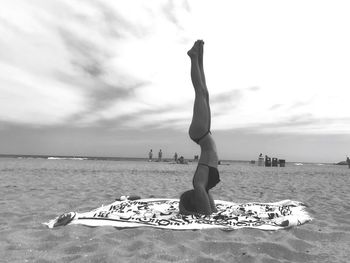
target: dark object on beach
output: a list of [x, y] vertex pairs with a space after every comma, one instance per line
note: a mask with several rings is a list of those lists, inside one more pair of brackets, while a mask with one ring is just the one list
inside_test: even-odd
[[285, 167], [285, 160], [283, 159], [279, 159], [279, 163], [280, 167]]
[[[260, 153], [258, 161], [258, 166], [266, 165], [264, 166], [267, 167], [278, 167], [278, 164], [281, 167], [285, 167], [285, 161], [284, 159], [280, 159], [276, 158], [275, 157], [271, 158], [267, 155], [266, 154], [264, 159]], [[251, 165], [252, 164], [256, 163], [254, 161], [250, 161]]]
[[338, 165], [345, 165], [349, 164], [345, 161], [342, 161], [334, 164]]
[[272, 167], [277, 167], [278, 165], [278, 159], [276, 158], [272, 158]]
[[348, 165], [350, 169], [350, 159], [348, 156], [345, 161], [340, 161], [342, 162], [335, 163], [335, 165]]
[[188, 163], [184, 158], [182, 155], [179, 159], [178, 157], [177, 163], [180, 164], [188, 164]]
[[271, 158], [266, 155], [265, 156], [265, 167], [271, 167]]
[[255, 164], [255, 160], [251, 160], [250, 163], [251, 164]]

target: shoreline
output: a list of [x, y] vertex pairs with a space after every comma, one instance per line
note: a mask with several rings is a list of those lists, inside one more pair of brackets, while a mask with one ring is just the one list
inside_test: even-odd
[[[42, 155], [20, 154], [0, 154], [0, 158], [4, 158], [27, 159], [37, 159], [60, 160], [90, 160], [113, 161], [144, 161], [149, 162], [149, 159], [145, 157], [144, 158], [140, 157], [116, 157], [110, 156], [106, 157], [102, 156], [96, 156], [74, 155], [53, 155], [55, 154], [47, 155]], [[290, 161], [285, 164], [300, 164], [311, 165], [339, 165], [339, 163], [323, 162], [310, 162], [294, 161]], [[227, 163], [246, 163], [250, 164], [251, 160], [223, 160], [220, 160], [224, 165]], [[173, 162], [173, 158], [163, 158], [160, 162], [156, 158], [151, 161], [157, 163], [158, 162], [162, 163]], [[193, 159], [186, 159], [186, 161], [191, 162], [197, 162]]]

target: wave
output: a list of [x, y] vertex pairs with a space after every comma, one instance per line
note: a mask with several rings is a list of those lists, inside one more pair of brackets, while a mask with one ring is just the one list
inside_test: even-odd
[[88, 158], [76, 157], [49, 157], [46, 159], [51, 160], [88, 160]]
[[300, 166], [304, 164], [302, 163], [294, 163], [294, 165]]

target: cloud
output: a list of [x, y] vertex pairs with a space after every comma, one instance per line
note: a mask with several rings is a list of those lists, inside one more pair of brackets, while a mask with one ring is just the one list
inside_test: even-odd
[[301, 108], [305, 106], [310, 105], [312, 102], [311, 98], [310, 100], [306, 101], [298, 101], [290, 105], [289, 109], [296, 109]]
[[242, 98], [243, 94], [244, 93], [240, 90], [235, 90], [237, 89], [233, 90], [217, 94], [214, 95], [210, 100], [211, 103], [216, 104], [225, 104], [229, 103], [229, 104], [237, 102]]
[[[109, 107], [116, 109], [119, 101], [139, 100], [136, 96], [137, 90], [151, 83], [136, 72], [131, 72], [122, 65], [126, 59], [125, 49], [130, 37], [143, 38], [148, 30], [142, 24], [136, 23], [118, 12], [114, 5], [107, 5], [100, 1], [91, 1], [77, 6], [72, 2], [61, 2], [44, 3], [23, 7], [27, 12], [27, 16], [33, 27], [29, 28], [19, 18], [13, 24], [10, 19], [3, 19], [1, 24], [5, 29], [7, 35], [11, 35], [16, 41], [6, 43], [6, 36], [0, 47], [8, 50], [3, 61], [2, 73], [9, 72], [3, 75], [2, 84], [8, 85], [2, 88], [9, 92], [1, 92], [6, 98], [7, 103], [2, 104], [3, 114], [7, 111], [11, 112], [11, 116], [5, 115], [0, 118], [21, 122], [37, 124], [55, 124], [69, 120], [74, 125], [82, 123], [99, 121], [98, 119], [113, 115], [113, 112], [107, 113]], [[34, 118], [27, 113], [34, 111], [39, 118]], [[10, 106], [16, 101], [22, 108]], [[16, 75], [21, 75], [21, 79], [11, 78]], [[32, 29], [35, 34], [25, 34]], [[31, 98], [22, 103], [22, 98]], [[45, 98], [45, 102], [40, 104], [41, 98]], [[46, 106], [40, 113], [41, 106]], [[38, 39], [42, 44], [37, 46]], [[10, 14], [12, 7], [7, 10]]]
[[252, 124], [248, 127], [244, 128], [250, 133], [256, 133], [281, 134], [331, 134], [335, 135], [340, 134], [348, 134], [348, 128], [350, 124], [350, 118], [318, 118], [309, 113], [305, 113], [287, 117], [284, 119], [276, 120], [275, 122], [265, 123], [260, 123]]
[[28, 125], [55, 125], [59, 123], [64, 122], [69, 115], [76, 113], [82, 110], [83, 100], [79, 92], [71, 90], [69, 85], [66, 85], [51, 78], [39, 75], [34, 75], [19, 67], [13, 66], [8, 64], [0, 63], [0, 71], [4, 74], [0, 76], [0, 82], [2, 83], [1, 92], [2, 96], [0, 116], [0, 120], [17, 123], [25, 123]]
[[[105, 129], [120, 129], [124, 130], [129, 129], [163, 129], [165, 128], [177, 130], [183, 130], [187, 131], [191, 121], [192, 115], [192, 102], [187, 102], [180, 104], [172, 104], [155, 107], [150, 106], [146, 107], [143, 105], [139, 106], [135, 105], [132, 112], [125, 112], [119, 115], [114, 117], [112, 116], [108, 118], [100, 118], [96, 121], [94, 125], [105, 127]], [[118, 107], [118, 104], [115, 106]]]
[[[62, 124], [95, 126], [103, 123], [139, 128], [149, 125], [156, 127], [165, 126], [174, 129], [182, 129], [187, 125], [186, 120], [191, 118], [193, 97], [189, 76], [189, 65], [186, 51], [196, 36], [202, 34], [206, 41], [205, 65], [208, 75], [208, 83], [216, 83], [210, 91], [213, 121], [218, 129], [254, 127], [267, 131], [269, 124], [276, 129], [301, 131], [303, 126], [307, 132], [344, 131], [350, 127], [346, 121], [348, 104], [346, 93], [346, 66], [332, 57], [348, 59], [347, 40], [331, 29], [346, 24], [332, 19], [330, 27], [321, 34], [315, 31], [315, 39], [309, 36], [307, 29], [318, 25], [309, 23], [308, 12], [302, 13], [304, 20], [290, 25], [289, 12], [283, 15], [271, 13], [268, 20], [261, 19], [261, 13], [242, 3], [238, 5], [227, 1], [218, 6], [208, 1], [144, 1], [140, 0], [126, 1], [62, 1], [5, 2], [0, 21], [0, 49], [7, 52], [0, 52], [1, 88], [2, 95], [0, 120], [28, 123], [35, 125], [55, 125]], [[333, 42], [322, 42], [326, 33], [341, 41], [333, 57], [330, 47], [337, 47]], [[308, 37], [307, 48], [296, 46], [299, 33]], [[284, 25], [288, 25], [283, 34], [288, 37], [275, 39], [275, 32]], [[318, 51], [325, 50], [322, 54], [310, 49], [317, 42]], [[314, 58], [324, 57], [328, 63], [319, 63]], [[279, 26], [272, 23], [276, 17], [280, 19]], [[317, 15], [315, 19], [323, 25], [322, 18]], [[308, 55], [305, 64], [299, 58], [305, 58], [305, 51]], [[296, 39], [290, 45], [288, 39]], [[249, 15], [245, 14], [249, 10], [254, 12]]]
[[261, 90], [261, 87], [255, 86], [248, 88], [249, 91], [256, 92]]
[[231, 112], [237, 108], [244, 95], [244, 91], [242, 90], [232, 90], [216, 94], [210, 97], [210, 102], [212, 110], [213, 116], [213, 117], [217, 117], [221, 115], [226, 115], [230, 112]]
[[150, 33], [149, 28], [140, 23], [133, 23], [131, 18], [127, 19], [127, 15], [132, 18], [134, 18], [133, 13], [128, 13], [124, 15], [118, 11], [120, 3], [113, 4], [112, 2], [108, 4], [102, 1], [92, 1], [93, 6], [97, 8], [101, 14], [103, 24], [105, 27], [104, 31], [109, 33], [113, 37], [121, 38], [126, 37], [130, 35], [140, 38], [144, 37]]
[[270, 109], [271, 110], [275, 110], [280, 108], [284, 105], [280, 104], [275, 104], [271, 106]]
[[99, 47], [89, 39], [87, 37], [81, 38], [74, 33], [75, 32], [70, 32], [70, 30], [61, 26], [59, 29], [59, 33], [64, 43], [67, 48], [70, 55], [70, 62], [77, 70], [96, 78], [102, 75], [105, 70], [104, 65], [104, 61], [108, 59], [111, 54]]
[[175, 1], [177, 0], [168, 0], [164, 5], [162, 8], [163, 11], [168, 20], [175, 24], [179, 30], [183, 30], [185, 29], [180, 19], [179, 12], [186, 12], [190, 13], [191, 11], [190, 7], [187, 1], [185, 0]]
[[[110, 66], [111, 60], [118, 59], [118, 56], [104, 49], [104, 46], [100, 46], [89, 39], [82, 39], [65, 29], [60, 29], [59, 33], [63, 40], [69, 52], [69, 57], [71, 65], [75, 72], [70, 73], [66, 72], [56, 74], [60, 80], [67, 82], [74, 82], [83, 90], [86, 95], [87, 104], [85, 110], [80, 114], [82, 119], [87, 114], [98, 112], [107, 108], [121, 100], [125, 100], [130, 99], [135, 96], [135, 91], [142, 86], [148, 84], [148, 82], [139, 80], [135, 77], [128, 76], [128, 72], [123, 72], [122, 68], [119, 72]], [[113, 75], [113, 80], [108, 79], [110, 75]]]

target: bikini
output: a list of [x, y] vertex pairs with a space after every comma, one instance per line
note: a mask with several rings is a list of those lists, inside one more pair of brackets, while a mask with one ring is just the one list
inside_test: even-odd
[[[208, 181], [206, 188], [206, 190], [207, 192], [214, 187], [220, 182], [220, 178], [219, 173], [217, 168], [206, 163], [210, 161], [203, 162], [202, 163], [200, 159], [198, 164], [199, 166], [199, 164], [207, 166], [209, 168]], [[211, 134], [210, 130], [209, 129], [206, 133], [197, 139], [191, 137], [192, 140], [198, 144], [203, 139], [209, 134]], [[193, 180], [193, 186], [194, 184], [194, 178]], [[210, 155], [210, 153], [206, 154], [209, 155]], [[213, 165], [215, 165], [214, 163]], [[198, 170], [198, 166], [197, 167]], [[217, 166], [217, 163], [216, 164]]]
[[[208, 166], [209, 170], [208, 178], [208, 182], [206, 188], [205, 188], [207, 192], [214, 187], [220, 182], [220, 178], [219, 173], [217, 168], [213, 167], [210, 166], [202, 163], [199, 164], [203, 165]], [[194, 185], [194, 177], [193, 179], [193, 187]], [[198, 170], [198, 167], [197, 168]]]
[[200, 141], [204, 138], [209, 134], [211, 134], [210, 130], [209, 130], [205, 133], [203, 133], [205, 134], [198, 138], [193, 138], [190, 136], [191, 139], [198, 144], [199, 144], [199, 140]]

